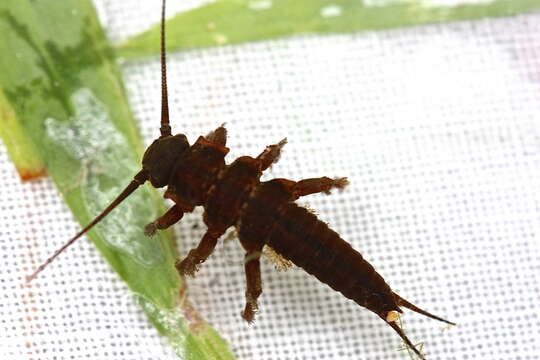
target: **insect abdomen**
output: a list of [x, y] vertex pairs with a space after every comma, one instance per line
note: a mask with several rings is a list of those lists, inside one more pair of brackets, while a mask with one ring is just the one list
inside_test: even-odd
[[366, 260], [335, 232], [313, 214], [294, 203], [286, 203], [281, 207], [279, 216], [273, 222], [265, 242], [280, 254], [323, 282], [359, 304], [379, 314], [399, 309], [394, 298], [393, 292], [383, 279]]

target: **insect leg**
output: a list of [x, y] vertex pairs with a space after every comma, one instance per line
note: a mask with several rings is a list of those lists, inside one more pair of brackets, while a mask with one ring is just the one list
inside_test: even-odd
[[276, 163], [279, 159], [283, 146], [287, 143], [286, 137], [277, 144], [267, 146], [265, 149], [257, 158], [261, 163], [261, 171], [264, 171], [274, 163]]
[[227, 131], [224, 126], [224, 124], [219, 127], [205, 136], [206, 139], [211, 142], [224, 146], [226, 145], [227, 135]]
[[220, 236], [224, 234], [225, 230], [219, 229], [213, 229], [209, 228], [201, 240], [197, 248], [190, 250], [186, 258], [180, 262], [176, 263], [176, 267], [179, 272], [184, 275], [194, 276], [195, 272], [198, 271], [198, 266], [206, 260], [210, 255], [213, 251], [215, 247]]
[[349, 183], [346, 177], [333, 179], [326, 177], [317, 178], [305, 179], [300, 181], [295, 184], [292, 190], [295, 195], [299, 197], [316, 193], [323, 192], [326, 194], [330, 194], [330, 190], [333, 188], [343, 189]]
[[260, 258], [262, 254], [262, 248], [264, 244], [252, 243], [247, 244], [243, 241], [242, 244], [247, 251], [244, 260], [244, 265], [246, 276], [246, 304], [244, 309], [241, 314], [245, 321], [251, 324], [258, 309], [257, 299], [262, 294], [262, 286], [260, 264]]
[[172, 207], [164, 214], [158, 218], [153, 222], [150, 223], [145, 226], [144, 231], [147, 236], [153, 236], [157, 229], [163, 229], [167, 228], [171, 226], [177, 222], [182, 218], [184, 213], [177, 204]]

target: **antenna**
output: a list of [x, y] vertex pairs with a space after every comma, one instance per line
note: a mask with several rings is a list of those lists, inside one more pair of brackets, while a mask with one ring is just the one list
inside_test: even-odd
[[161, 138], [171, 136], [171, 128], [169, 124], [169, 117], [168, 96], [167, 85], [166, 62], [166, 54], [165, 31], [165, 18], [166, 2], [167, 1], [163, 0], [162, 4], [161, 21], [161, 47], [160, 51], [161, 71], [162, 108], [161, 117], [161, 125], [160, 130], [161, 134]]
[[[27, 283], [36, 278], [38, 274], [44, 270], [50, 263], [79, 238], [97, 224], [148, 179], [148, 173], [144, 170], [139, 171], [131, 182], [114, 201], [110, 203], [108, 207], [99, 214], [95, 219], [68, 241], [41, 265], [34, 271], [34, 273], [26, 278]], [[165, 28], [165, 19], [166, 1], [163, 0], [162, 4], [161, 19], [161, 65], [162, 99], [161, 125], [160, 130], [161, 134], [161, 138], [171, 136], [171, 128], [169, 124], [169, 114], [167, 86], [166, 63]]]
[[89, 224], [69, 240], [41, 265], [36, 269], [32, 275], [26, 277], [26, 282], [28, 283], [37, 277], [37, 275], [41, 272], [59, 255], [79, 238], [103, 219], [126, 198], [147, 180], [147, 176], [146, 171], [142, 170], [136, 174], [131, 182], [116, 199], [111, 202], [108, 207], [104, 210]]

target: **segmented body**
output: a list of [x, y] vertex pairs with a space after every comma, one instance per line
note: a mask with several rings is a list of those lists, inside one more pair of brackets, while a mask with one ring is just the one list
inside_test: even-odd
[[175, 266], [181, 274], [193, 275], [199, 265], [207, 259], [214, 249], [220, 236], [232, 225], [238, 229], [240, 242], [246, 251], [244, 268], [246, 275], [246, 306], [241, 316], [250, 323], [257, 309], [257, 299], [262, 291], [259, 259], [264, 245], [268, 245], [281, 255], [342, 294], [374, 312], [396, 331], [403, 340], [419, 357], [424, 358], [396, 323], [401, 305], [423, 315], [454, 325], [448, 321], [422, 310], [393, 292], [383, 279], [366, 260], [335, 232], [313, 214], [293, 202], [301, 196], [322, 192], [328, 194], [332, 188], [341, 189], [348, 184], [346, 178], [331, 179], [326, 177], [306, 179], [297, 182], [285, 179], [276, 179], [260, 183], [261, 173], [278, 160], [285, 141], [269, 146], [256, 158], [245, 156], [226, 166], [224, 158], [229, 150], [225, 147], [227, 135], [224, 126], [220, 127], [190, 146], [185, 135], [179, 134], [172, 136], [169, 118], [165, 53], [165, 2], [163, 0], [161, 18], [162, 105], [160, 135], [146, 150], [142, 160], [142, 168], [128, 185], [105, 209], [42, 264], [27, 280], [33, 279], [64, 250], [97, 224], [139, 187], [147, 181], [157, 188], [168, 186], [164, 196], [176, 202], [167, 212], [145, 227], [145, 234], [152, 235], [156, 230], [168, 228], [197, 206], [205, 206], [204, 221], [208, 229], [197, 247]]
[[[256, 158], [243, 156], [226, 166], [224, 158], [228, 151], [226, 147], [226, 131], [222, 126], [205, 137], [201, 137], [190, 147], [184, 135], [157, 139], [148, 149], [143, 160], [143, 171], [154, 186], [168, 186], [165, 196], [175, 201], [176, 205], [144, 229], [149, 235], [157, 229], [166, 228], [182, 218], [184, 212], [190, 212], [197, 206], [204, 206], [204, 221], [208, 228], [197, 248], [193, 249], [177, 266], [180, 273], [192, 276], [213, 251], [220, 236], [231, 226], [237, 227], [240, 242], [246, 251], [245, 260], [246, 286], [246, 306], [242, 314], [246, 321], [251, 322], [258, 308], [257, 299], [262, 292], [260, 265], [259, 259], [264, 245], [268, 245], [278, 253], [335, 290], [375, 313], [397, 332], [403, 340], [417, 355], [422, 356], [396, 323], [401, 305], [429, 317], [452, 324], [448, 321], [422, 310], [393, 292], [384, 280], [364, 258], [337, 234], [311, 212], [297, 205], [294, 201], [302, 196], [321, 192], [329, 193], [332, 188], [343, 188], [347, 183], [345, 178], [332, 179], [325, 177], [294, 181], [286, 179], [275, 179], [260, 183], [262, 172], [278, 160], [285, 141], [269, 146]], [[176, 151], [181, 152], [175, 157], [169, 156], [165, 164], [157, 154]]]
[[262, 167], [261, 160], [246, 156], [237, 159], [229, 165], [225, 165], [224, 158], [228, 151], [225, 147], [200, 137], [194, 145], [183, 154], [173, 172], [166, 195], [177, 202], [184, 210], [190, 211], [194, 206], [201, 205], [205, 208], [204, 220], [209, 229], [222, 234], [229, 226], [236, 226], [240, 240], [245, 247], [260, 248], [265, 245], [269, 245], [281, 255], [345, 296], [384, 317], [390, 311], [400, 311], [392, 291], [383, 279], [366, 260], [335, 232], [313, 214], [293, 202], [299, 197], [295, 192], [296, 182], [284, 179], [276, 179], [261, 183]]
[[[249, 199], [239, 232], [240, 237], [247, 236], [260, 239], [270, 246], [284, 257], [314, 276], [319, 280], [359, 304], [379, 314], [386, 313], [393, 310], [399, 311], [392, 292], [384, 280], [366, 260], [325, 223], [320, 220], [312, 213], [291, 201], [295, 199], [287, 199], [287, 188], [279, 179], [259, 184], [253, 197]], [[280, 199], [273, 202], [269, 199]]]

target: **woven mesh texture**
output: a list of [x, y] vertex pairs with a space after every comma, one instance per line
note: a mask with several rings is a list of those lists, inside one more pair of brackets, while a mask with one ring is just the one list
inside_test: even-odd
[[[264, 176], [297, 179], [321, 176], [347, 176], [351, 183], [345, 192], [328, 195], [314, 195], [302, 199], [369, 260], [398, 293], [434, 313], [458, 322], [460, 326], [444, 331], [445, 325], [409, 312], [404, 316], [406, 330], [414, 341], [423, 342], [431, 359], [539, 360], [540, 356], [540, 308], [537, 301], [540, 290], [540, 14], [333, 36], [310, 36], [178, 53], [168, 56], [172, 130], [185, 133], [192, 141], [225, 121], [229, 130], [230, 161], [239, 155], [257, 155], [264, 147], [286, 137], [290, 140], [279, 163]], [[79, 229], [49, 178], [22, 185], [4, 147], [0, 145], [0, 208], [1, 286], [0, 359], [172, 359], [176, 358], [141, 312], [126, 288], [87, 240], [78, 243], [28, 288], [21, 285], [26, 274]], [[239, 314], [244, 305], [243, 250], [237, 241], [222, 242], [194, 279], [189, 280], [190, 298], [200, 312], [231, 344], [239, 359], [408, 359], [396, 334], [375, 316], [296, 268], [278, 273], [268, 261], [263, 261], [263, 294], [255, 324], [247, 326]], [[121, 63], [130, 102], [147, 144], [158, 135], [160, 84], [158, 57]], [[97, 1], [99, 12], [110, 38], [119, 42], [159, 21], [159, 1]], [[205, 231], [199, 210], [174, 227], [182, 255], [195, 246]], [[202, 1], [170, 1], [169, 14], [195, 6]]]

